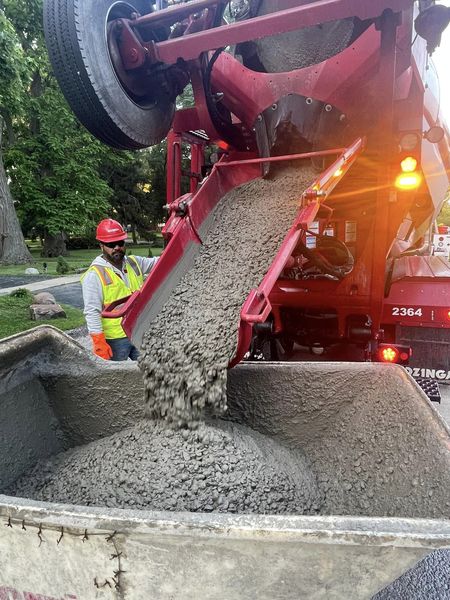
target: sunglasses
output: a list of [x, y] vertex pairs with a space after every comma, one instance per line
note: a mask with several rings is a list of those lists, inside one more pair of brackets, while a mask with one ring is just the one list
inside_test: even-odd
[[109, 243], [103, 242], [102, 243], [103, 245], [111, 249], [113, 249], [116, 247], [124, 247], [125, 243], [124, 239], [120, 241], [108, 242]]

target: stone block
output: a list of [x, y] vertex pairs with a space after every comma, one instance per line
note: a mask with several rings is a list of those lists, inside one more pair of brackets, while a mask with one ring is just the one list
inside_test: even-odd
[[25, 270], [25, 274], [28, 275], [38, 275], [40, 274], [38, 269], [29, 267]]
[[38, 320], [62, 318], [66, 318], [66, 314], [62, 308], [59, 304], [32, 304], [30, 307], [30, 315], [32, 320]]
[[45, 305], [52, 305], [56, 304], [56, 300], [55, 298], [51, 293], [47, 292], [41, 292], [35, 295], [34, 296], [34, 304]]

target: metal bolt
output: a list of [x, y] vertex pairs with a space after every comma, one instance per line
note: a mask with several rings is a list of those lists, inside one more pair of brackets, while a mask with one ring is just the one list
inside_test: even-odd
[[306, 98], [306, 104], [311, 105], [313, 103], [313, 99], [311, 98]]
[[328, 105], [325, 105], [325, 110], [326, 112], [330, 112], [332, 110], [332, 106], [330, 104], [326, 104]]
[[129, 53], [129, 60], [132, 62], [136, 62], [138, 59], [138, 52], [136, 48], [132, 48]]
[[275, 102], [274, 105], [273, 103], [271, 107], [274, 112], [277, 108], [277, 104]]

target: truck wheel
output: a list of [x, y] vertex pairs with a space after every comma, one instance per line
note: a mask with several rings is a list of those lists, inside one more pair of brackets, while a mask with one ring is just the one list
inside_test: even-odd
[[138, 149], [154, 145], [166, 137], [172, 123], [174, 111], [174, 101], [157, 88], [138, 95], [132, 95], [121, 82], [114, 68], [108, 45], [107, 24], [117, 18], [128, 18], [135, 12], [144, 14], [152, 11], [150, 0], [44, 0], [44, 29], [49, 55], [56, 77], [69, 105], [80, 121], [93, 135], [106, 144], [119, 149]]

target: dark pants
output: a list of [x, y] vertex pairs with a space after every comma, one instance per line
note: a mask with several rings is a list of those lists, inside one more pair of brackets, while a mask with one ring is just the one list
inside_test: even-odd
[[136, 361], [139, 355], [137, 348], [133, 345], [127, 337], [116, 339], [107, 339], [106, 341], [110, 346], [113, 352], [112, 361], [124, 361], [129, 358], [134, 361]]

